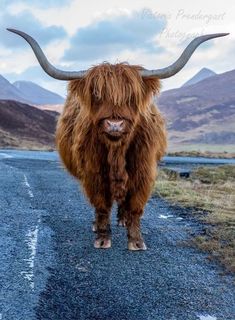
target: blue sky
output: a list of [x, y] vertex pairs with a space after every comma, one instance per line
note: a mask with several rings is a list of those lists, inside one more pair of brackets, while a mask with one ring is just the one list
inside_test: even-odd
[[[97, 2], [90, 0], [49, 0], [45, 1], [33, 0], [1, 0], [0, 5], [0, 73], [11, 81], [22, 79], [36, 82], [45, 87], [65, 95], [67, 84], [50, 78], [41, 70], [28, 44], [22, 39], [6, 31], [6, 26], [22, 30], [33, 36], [40, 44], [51, 62], [62, 69], [74, 70], [85, 69], [97, 63], [104, 61], [109, 61], [114, 63], [118, 61], [128, 61], [129, 63], [140, 64], [147, 68], [155, 68], [164, 67], [174, 62], [184, 47], [195, 36], [208, 33], [222, 32], [233, 32], [235, 25], [235, 5], [233, 0], [227, 0], [226, 10], [223, 3], [213, 2], [213, 7], [204, 1], [199, 0], [195, 3], [184, 0], [177, 0], [173, 3], [169, 0], [138, 0], [134, 1], [130, 0], [101, 0]], [[188, 64], [178, 75], [163, 82], [163, 90], [179, 86], [203, 67], [208, 67], [219, 73], [229, 70], [234, 69], [235, 57], [231, 55], [233, 51], [235, 41], [234, 34], [230, 34], [229, 39], [218, 39], [200, 47]]]

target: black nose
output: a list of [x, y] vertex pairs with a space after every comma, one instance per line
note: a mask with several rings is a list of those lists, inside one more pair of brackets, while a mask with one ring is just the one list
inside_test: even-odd
[[124, 121], [122, 120], [117, 121], [113, 120], [106, 120], [106, 126], [108, 130], [109, 131], [116, 132], [120, 132], [124, 129], [123, 128]]

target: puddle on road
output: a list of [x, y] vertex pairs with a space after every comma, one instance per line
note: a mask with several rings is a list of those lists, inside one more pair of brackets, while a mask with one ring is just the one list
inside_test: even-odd
[[184, 219], [181, 217], [176, 217], [173, 215], [162, 215], [162, 214], [158, 216], [158, 218], [163, 219], [164, 219], [174, 218], [179, 221]]
[[207, 315], [198, 315], [199, 319], [202, 320], [217, 320], [217, 318], [213, 316]]
[[159, 215], [159, 218], [162, 219], [166, 219], [174, 217], [173, 215], [161, 215], [163, 214]]
[[[5, 153], [0, 153], [0, 157], [1, 156], [4, 158], [12, 158], [14, 157], [10, 155]], [[0, 317], [0, 319], [1, 319], [1, 318]]]

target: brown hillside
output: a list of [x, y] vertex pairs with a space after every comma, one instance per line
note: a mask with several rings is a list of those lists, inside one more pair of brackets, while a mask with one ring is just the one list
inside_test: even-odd
[[54, 148], [54, 135], [58, 113], [49, 111], [43, 111], [29, 105], [14, 101], [8, 100], [0, 100], [0, 147], [24, 148], [27, 149], [47, 149]]
[[188, 86], [163, 92], [159, 99], [158, 103], [167, 120], [168, 124], [170, 143], [173, 144], [196, 143], [215, 144], [233, 144], [235, 140], [235, 70], [210, 77], [195, 84]]

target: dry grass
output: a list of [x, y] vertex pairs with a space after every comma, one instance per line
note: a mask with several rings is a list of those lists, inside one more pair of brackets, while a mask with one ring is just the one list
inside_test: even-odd
[[235, 166], [228, 165], [217, 167], [200, 167], [193, 172], [190, 178], [186, 180], [170, 174], [169, 171], [161, 170], [155, 186], [154, 192], [172, 203], [185, 207], [193, 207], [205, 212], [209, 213], [197, 216], [201, 221], [205, 223], [205, 234], [199, 236], [194, 239], [195, 244], [202, 249], [210, 253], [210, 257], [218, 259], [229, 270], [235, 272]]

